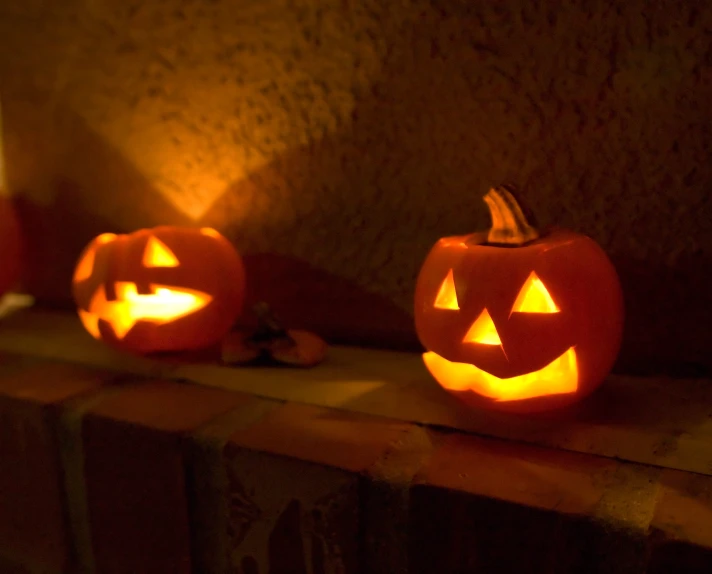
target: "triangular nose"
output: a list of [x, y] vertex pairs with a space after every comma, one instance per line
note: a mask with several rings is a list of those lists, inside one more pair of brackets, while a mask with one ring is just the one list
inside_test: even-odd
[[463, 343], [477, 343], [489, 345], [501, 345], [501, 341], [494, 323], [489, 314], [486, 307], [475, 321], [470, 328], [463, 339]]

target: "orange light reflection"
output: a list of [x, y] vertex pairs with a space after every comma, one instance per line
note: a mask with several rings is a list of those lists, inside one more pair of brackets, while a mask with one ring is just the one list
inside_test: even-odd
[[435, 300], [434, 307], [439, 309], [452, 310], [459, 310], [459, 305], [454, 280], [453, 270], [450, 269], [439, 290]]
[[573, 346], [548, 365], [537, 371], [509, 378], [500, 378], [486, 372], [471, 364], [452, 362], [433, 352], [427, 352], [422, 355], [425, 364], [432, 376], [446, 389], [456, 391], [470, 390], [480, 395], [499, 401], [510, 401], [527, 399], [543, 396], [576, 392], [578, 385], [578, 370], [576, 356]]
[[501, 341], [494, 323], [486, 308], [484, 309], [478, 318], [472, 325], [463, 339], [463, 343], [478, 343], [488, 345], [501, 345]]
[[117, 300], [107, 301], [105, 289], [101, 286], [94, 295], [88, 312], [80, 311], [79, 316], [87, 331], [96, 338], [100, 338], [98, 324], [99, 318], [107, 321], [112, 327], [118, 339], [123, 339], [138, 321], [146, 321], [162, 324], [174, 321], [195, 312], [204, 307], [213, 299], [210, 295], [194, 290], [173, 288], [161, 285], [151, 285], [151, 294], [139, 294], [135, 284], [130, 282], [117, 282], [115, 287]]

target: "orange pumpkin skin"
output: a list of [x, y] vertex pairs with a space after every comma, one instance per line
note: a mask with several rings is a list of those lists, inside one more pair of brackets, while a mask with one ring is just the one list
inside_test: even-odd
[[[602, 382], [615, 361], [621, 343], [623, 324], [623, 296], [615, 269], [602, 249], [591, 238], [564, 230], [553, 231], [522, 246], [495, 246], [487, 243], [487, 232], [441, 239], [432, 249], [424, 262], [417, 281], [415, 300], [415, 320], [417, 333], [429, 356], [443, 362], [464, 364], [463, 372], [473, 372], [471, 365], [497, 378], [482, 375], [493, 384], [441, 383], [446, 389], [472, 405], [512, 412], [532, 412], [559, 408], [577, 401], [594, 391]], [[536, 373], [571, 350], [575, 353], [576, 377], [564, 392], [552, 392], [534, 375], [529, 375], [521, 399], [507, 395], [507, 381], [519, 381], [529, 373]], [[514, 306], [533, 272], [556, 308], [555, 312], [519, 312]], [[494, 326], [488, 337], [497, 339], [497, 344], [467, 341], [475, 321], [482, 316], [485, 309]], [[437, 308], [435, 303], [449, 273], [453, 279], [458, 308]]]
[[9, 198], [0, 196], [0, 297], [16, 284], [19, 278], [21, 267], [21, 243], [19, 225]]
[[[138, 353], [202, 349], [217, 344], [230, 329], [242, 310], [245, 291], [245, 274], [241, 258], [230, 242], [215, 230], [162, 226], [125, 235], [104, 234], [94, 239], [85, 249], [78, 261], [73, 280], [73, 295], [84, 326], [96, 338], [121, 349]], [[157, 295], [167, 295], [171, 302], [168, 311], [155, 299]]]

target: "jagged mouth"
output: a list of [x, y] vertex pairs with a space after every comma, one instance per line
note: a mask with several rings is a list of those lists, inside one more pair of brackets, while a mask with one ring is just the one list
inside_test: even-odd
[[427, 352], [423, 354], [423, 359], [429, 371], [443, 388], [453, 391], [471, 391], [499, 402], [529, 399], [544, 396], [572, 393], [578, 389], [578, 367], [574, 346], [570, 348], [547, 365], [536, 371], [508, 378], [500, 378], [486, 372], [472, 364], [449, 361], [435, 352]]
[[99, 287], [92, 298], [88, 311], [79, 310], [80, 318], [86, 329], [97, 339], [101, 338], [98, 323], [102, 319], [110, 324], [117, 339], [122, 340], [138, 321], [147, 321], [162, 324], [175, 321], [185, 316], [196, 312], [206, 306], [213, 299], [210, 295], [198, 291], [161, 285], [150, 285], [151, 294], [139, 294], [135, 284], [130, 282], [116, 282], [115, 287], [117, 296], [116, 300], [108, 300], [103, 286]]

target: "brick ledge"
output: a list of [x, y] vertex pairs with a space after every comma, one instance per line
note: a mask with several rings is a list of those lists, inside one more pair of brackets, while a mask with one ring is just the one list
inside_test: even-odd
[[[237, 373], [230, 369], [143, 360], [122, 361], [73, 329], [57, 330], [57, 326], [73, 324], [70, 317], [33, 312], [4, 321], [0, 333], [0, 569], [4, 572], [110, 573], [207, 573], [274, 574], [486, 572], [619, 572], [629, 574], [712, 571], [712, 477], [509, 440], [479, 437], [347, 409], [352, 402], [310, 406], [303, 391], [299, 402], [176, 381], [186, 369]], [[350, 377], [317, 379], [317, 371], [275, 371], [299, 376], [281, 381], [293, 387], [315, 381], [322, 397], [325, 381], [347, 385], [350, 379], [372, 383], [376, 377], [392, 372], [412, 382], [395, 355], [336, 348], [330, 369], [345, 371]], [[2, 352], [11, 339], [18, 346], [36, 345], [34, 356]], [[270, 385], [270, 371], [249, 370], [248, 383]], [[71, 351], [62, 363], [50, 358], [61, 349]], [[393, 395], [405, 399], [401, 386], [393, 386]]]
[[600, 390], [580, 404], [561, 412], [529, 417], [469, 410], [433, 383], [417, 354], [333, 346], [328, 361], [314, 370], [223, 367], [210, 360], [191, 363], [189, 359], [159, 359], [131, 356], [110, 349], [89, 337], [73, 314], [32, 309], [18, 312], [4, 319], [0, 333], [0, 351], [66, 361], [136, 375], [186, 381], [205, 386], [246, 393], [264, 398], [339, 409], [472, 433], [654, 466], [712, 475], [712, 439], [709, 422], [712, 418], [712, 380], [612, 376]]

